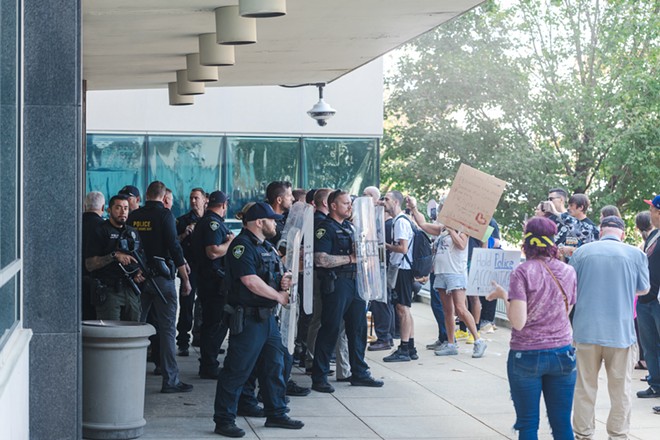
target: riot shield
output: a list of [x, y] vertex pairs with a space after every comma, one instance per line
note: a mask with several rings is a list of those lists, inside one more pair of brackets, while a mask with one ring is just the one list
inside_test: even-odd
[[[314, 265], [313, 261], [314, 227], [314, 208], [309, 204], [302, 202], [295, 202], [290, 209], [278, 248], [286, 249], [286, 245], [288, 231], [294, 227], [301, 230], [303, 242], [303, 247], [300, 252], [302, 256], [302, 260], [299, 267], [302, 278], [302, 293], [303, 309], [306, 314], [312, 314], [313, 304], [313, 273]], [[288, 263], [285, 256], [285, 264], [290, 270], [291, 266]]]
[[378, 243], [378, 253], [380, 265], [380, 282], [379, 287], [380, 291], [385, 293], [380, 297], [374, 299], [381, 302], [387, 302], [387, 294], [386, 296], [387, 288], [387, 255], [385, 243], [385, 212], [383, 206], [375, 206], [375, 215], [376, 235]]
[[286, 239], [286, 267], [292, 274], [292, 279], [289, 294], [289, 303], [281, 308], [280, 313], [280, 330], [283, 344], [292, 355], [294, 351], [299, 307], [298, 298], [298, 290], [300, 251], [302, 236], [302, 231], [296, 225], [288, 228]]
[[305, 204], [302, 227], [303, 243], [303, 288], [302, 301], [304, 313], [311, 316], [313, 309], [313, 286], [314, 278], [313, 274], [314, 264], [313, 256], [314, 246], [314, 209], [311, 205]]
[[381, 266], [379, 254], [379, 242], [377, 238], [375, 215], [375, 211], [373, 201], [370, 197], [358, 197], [353, 204], [353, 217], [355, 229], [355, 245], [357, 264], [357, 282], [358, 292], [362, 298], [366, 301], [372, 300], [385, 301], [386, 292], [382, 289], [381, 274]]

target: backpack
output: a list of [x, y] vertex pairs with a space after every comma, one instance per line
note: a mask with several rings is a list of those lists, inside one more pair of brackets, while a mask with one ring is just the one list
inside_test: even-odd
[[409, 259], [407, 253], [404, 254], [404, 258], [411, 267], [413, 278], [421, 278], [429, 276], [433, 268], [433, 259], [432, 244], [429, 238], [420, 228], [416, 227], [412, 221], [407, 217], [403, 216], [411, 225], [413, 232], [412, 244], [412, 263]]

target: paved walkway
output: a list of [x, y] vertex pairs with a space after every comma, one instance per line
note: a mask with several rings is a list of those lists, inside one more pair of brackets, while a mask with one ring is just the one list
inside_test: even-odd
[[[305, 421], [302, 431], [264, 428], [264, 419], [239, 417], [236, 424], [247, 431], [246, 439], [480, 439], [508, 439], [517, 438], [512, 428], [515, 418], [506, 378], [506, 359], [510, 330], [501, 327], [493, 334], [484, 335], [490, 345], [483, 359], [471, 359], [471, 345], [461, 344], [459, 356], [436, 357], [431, 350], [423, 350], [424, 345], [434, 340], [436, 329], [430, 306], [416, 302], [413, 307], [417, 345], [421, 347], [419, 360], [408, 363], [385, 364], [381, 358], [389, 352], [366, 352], [374, 376], [385, 380], [385, 387], [378, 389], [357, 387], [331, 381], [336, 389], [334, 395], [314, 392], [306, 397], [291, 397], [291, 417]], [[215, 381], [199, 379], [197, 353], [192, 352], [189, 358], [178, 357], [182, 380], [196, 386], [191, 394], [160, 394], [160, 377], [152, 376], [153, 364], [148, 367], [145, 413], [146, 425], [143, 439], [195, 439], [224, 438], [213, 433], [214, 424], [212, 419]], [[660, 436], [660, 416], [652, 414], [651, 407], [660, 404], [660, 399], [635, 399], [633, 403], [632, 439], [657, 440]], [[602, 372], [597, 403], [597, 439], [606, 439], [605, 422], [609, 405], [605, 376]], [[308, 387], [312, 383], [302, 370], [294, 369], [294, 380]], [[544, 416], [541, 422], [540, 439], [552, 439], [547, 420]], [[643, 373], [635, 370], [633, 391], [646, 388], [639, 380]]]

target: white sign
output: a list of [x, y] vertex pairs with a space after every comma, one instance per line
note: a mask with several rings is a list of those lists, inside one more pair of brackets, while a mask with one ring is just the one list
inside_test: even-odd
[[475, 248], [473, 251], [469, 274], [468, 283], [466, 294], [473, 296], [486, 296], [491, 292], [492, 288], [491, 281], [495, 281], [508, 291], [511, 272], [520, 264], [521, 251], [511, 250], [503, 250], [497, 249]]

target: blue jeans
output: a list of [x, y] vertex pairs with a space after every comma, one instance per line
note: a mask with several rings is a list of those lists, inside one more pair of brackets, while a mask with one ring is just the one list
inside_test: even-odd
[[[439, 332], [438, 335], [438, 340], [442, 342], [448, 341], [448, 337], [445, 326], [444, 319], [444, 314], [442, 304], [440, 299], [440, 295], [436, 289], [431, 287], [430, 292], [430, 303], [432, 310], [434, 316], [437, 323]], [[431, 274], [430, 286], [433, 286], [435, 275]]]
[[655, 391], [660, 391], [660, 303], [655, 300], [645, 304], [638, 302], [637, 307], [637, 321], [639, 329], [641, 343], [643, 347], [646, 362], [650, 378], [648, 382], [650, 387]]
[[519, 433], [519, 440], [538, 439], [538, 433], [540, 413], [540, 397], [543, 392], [549, 421], [554, 439], [561, 440], [574, 439], [571, 421], [571, 416], [574, 388], [576, 380], [576, 369], [575, 350], [571, 345], [553, 349], [520, 351], [510, 350], [508, 360], [507, 369], [511, 392], [517, 418], [514, 427]]

